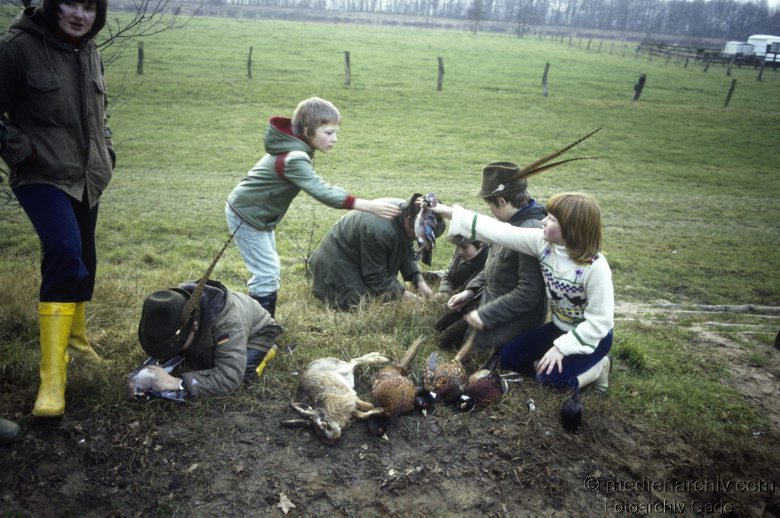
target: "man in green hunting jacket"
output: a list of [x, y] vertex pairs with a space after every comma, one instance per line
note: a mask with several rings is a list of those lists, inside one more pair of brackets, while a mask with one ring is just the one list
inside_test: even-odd
[[[418, 295], [406, 289], [405, 284], [398, 280], [399, 271], [404, 280], [415, 285], [420, 296], [427, 297], [434, 294], [422, 276], [412, 244], [415, 239], [414, 222], [420, 208], [412, 201], [408, 203], [400, 199], [389, 198], [385, 200], [397, 205], [401, 210], [401, 214], [391, 219], [384, 219], [365, 212], [351, 212], [340, 219], [328, 232], [313, 253], [310, 262], [312, 274], [314, 296], [340, 309], [348, 309], [358, 305], [363, 298], [416, 299]], [[437, 229], [437, 235], [443, 234], [444, 227], [443, 222]]]

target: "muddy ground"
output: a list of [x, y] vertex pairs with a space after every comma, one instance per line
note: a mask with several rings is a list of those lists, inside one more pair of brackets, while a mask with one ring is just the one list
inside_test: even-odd
[[[293, 516], [332, 515], [389, 516], [510, 515], [721, 514], [736, 516], [780, 516], [780, 494], [774, 485], [780, 481], [778, 424], [780, 415], [780, 352], [773, 350], [763, 366], [752, 365], [742, 347], [712, 330], [700, 329], [691, 345], [692, 354], [729, 354], [735, 363], [730, 382], [752, 404], [769, 417], [770, 427], [749, 431], [746, 440], [730, 445], [700, 444], [655, 420], [615, 412], [608, 395], [585, 393], [585, 426], [576, 434], [565, 432], [558, 422], [558, 408], [565, 395], [535, 386], [531, 379], [512, 386], [507, 399], [490, 408], [462, 414], [440, 406], [428, 417], [416, 413], [391, 423], [387, 441], [368, 435], [364, 422], [352, 425], [337, 446], [324, 446], [309, 430], [282, 428], [280, 421], [296, 417], [289, 407], [289, 395], [273, 389], [279, 377], [295, 375], [284, 371], [284, 357], [262, 384], [243, 388], [239, 395], [180, 405], [158, 401], [143, 403], [119, 399], [113, 408], [95, 407], [87, 397], [69, 399], [67, 415], [56, 423], [34, 424], [29, 417], [29, 391], [21, 393], [7, 377], [0, 382], [3, 414], [21, 421], [26, 431], [21, 442], [0, 448], [0, 516], [245, 516]], [[366, 393], [371, 371], [358, 375], [358, 392]], [[525, 407], [529, 397], [536, 401], [535, 411]]]

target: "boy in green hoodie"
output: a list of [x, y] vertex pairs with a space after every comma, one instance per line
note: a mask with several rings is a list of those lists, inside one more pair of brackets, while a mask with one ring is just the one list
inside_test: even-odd
[[303, 190], [320, 202], [332, 208], [366, 211], [387, 219], [396, 217], [400, 212], [397, 206], [382, 200], [367, 200], [354, 197], [341, 188], [329, 184], [315, 172], [312, 161], [316, 149], [327, 154], [336, 143], [341, 116], [337, 108], [327, 100], [313, 97], [299, 103], [292, 117], [271, 117], [264, 136], [265, 154], [230, 193], [225, 210], [230, 232], [237, 231], [234, 238], [251, 276], [247, 284], [249, 293], [274, 317], [281, 270], [276, 245], [274, 229], [284, 216], [295, 197]]

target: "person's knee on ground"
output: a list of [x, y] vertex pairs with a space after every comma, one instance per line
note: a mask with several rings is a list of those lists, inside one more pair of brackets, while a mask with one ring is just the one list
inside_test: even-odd
[[608, 390], [609, 382], [609, 376], [611, 369], [611, 359], [607, 356], [605, 356], [596, 364], [577, 377], [578, 385], [580, 389], [592, 384], [594, 390], [601, 392], [605, 392]]
[[449, 348], [454, 349], [459, 347], [462, 343], [468, 327], [468, 325], [465, 320], [460, 319], [445, 329], [439, 339], [439, 345], [443, 348]]
[[442, 332], [454, 324], [459, 320], [462, 320], [463, 316], [461, 312], [449, 311], [438, 319], [434, 325], [436, 331]]

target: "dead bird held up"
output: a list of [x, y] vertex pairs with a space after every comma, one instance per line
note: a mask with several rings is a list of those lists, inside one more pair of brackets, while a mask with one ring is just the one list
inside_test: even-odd
[[437, 230], [441, 225], [441, 220], [432, 212], [428, 208], [436, 206], [438, 202], [434, 193], [430, 192], [424, 196], [420, 195], [415, 195], [414, 197], [422, 197], [421, 208], [415, 219], [414, 227], [417, 244], [418, 245], [417, 256], [423, 263], [429, 266], [431, 265], [432, 253], [436, 243]]

